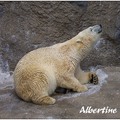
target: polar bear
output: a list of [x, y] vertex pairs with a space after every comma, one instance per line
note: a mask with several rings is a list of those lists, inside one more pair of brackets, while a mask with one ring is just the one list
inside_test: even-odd
[[32, 51], [25, 55], [17, 64], [13, 74], [15, 90], [18, 96], [24, 100], [25, 101], [30, 101], [36, 104], [53, 104], [57, 101], [52, 97], [50, 96], [55, 90], [58, 86], [59, 87], [70, 89], [77, 92], [83, 92], [88, 90], [87, 86], [84, 84], [90, 82], [92, 79], [96, 84], [97, 80], [96, 81], [97, 77], [95, 73], [87, 72], [82, 71], [80, 67], [80, 63], [87, 55], [90, 51], [97, 40], [99, 39], [102, 32], [102, 26], [100, 25], [96, 25], [88, 28], [82, 31], [77, 35], [71, 39], [65, 42], [56, 44], [49, 47], [40, 48]]

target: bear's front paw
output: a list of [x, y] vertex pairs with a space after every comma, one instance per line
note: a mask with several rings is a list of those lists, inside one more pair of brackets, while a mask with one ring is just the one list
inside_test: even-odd
[[90, 83], [94, 83], [92, 84], [97, 85], [98, 83], [98, 76], [94, 73], [90, 73]]
[[82, 85], [78, 87], [77, 87], [75, 91], [80, 92], [84, 92], [88, 90], [87, 86], [83, 85]]

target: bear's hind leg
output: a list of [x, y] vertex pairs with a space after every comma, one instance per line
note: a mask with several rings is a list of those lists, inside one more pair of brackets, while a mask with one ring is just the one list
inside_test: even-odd
[[32, 94], [31, 99], [33, 103], [38, 104], [54, 104], [56, 100], [53, 98], [49, 96], [48, 91], [48, 78], [44, 73], [38, 72], [37, 73], [33, 75], [30, 79], [31, 79], [29, 85], [31, 89]]
[[51, 105], [55, 103], [57, 101], [55, 99], [49, 96], [40, 97], [38, 96], [39, 97], [35, 96], [35, 98], [32, 98], [33, 103], [38, 104], [42, 104]]

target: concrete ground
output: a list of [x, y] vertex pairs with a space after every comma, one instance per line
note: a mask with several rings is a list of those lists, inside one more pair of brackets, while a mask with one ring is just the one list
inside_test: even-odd
[[[108, 75], [107, 82], [105, 82], [99, 86], [95, 88], [95, 93], [93, 90], [91, 94], [87, 93], [86, 94], [74, 93], [70, 93], [63, 95], [56, 95], [54, 96], [57, 100], [56, 104], [47, 106], [42, 105], [36, 105], [32, 103], [28, 103], [21, 100], [15, 95], [14, 90], [12, 86], [12, 84], [8, 85], [4, 88], [1, 88], [0, 91], [0, 118], [44, 118], [48, 119], [55, 118], [82, 118], [120, 118], [120, 67], [106, 67], [101, 69]], [[117, 113], [113, 114], [104, 114], [100, 113], [92, 114], [88, 113], [88, 114], [83, 113], [79, 113], [80, 110], [82, 106], [88, 107], [86, 106], [92, 106], [92, 108], [100, 108], [104, 107], [117, 108]], [[100, 91], [99, 89], [100, 87]]]

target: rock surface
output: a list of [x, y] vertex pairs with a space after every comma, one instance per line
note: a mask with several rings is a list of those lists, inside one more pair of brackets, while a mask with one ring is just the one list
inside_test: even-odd
[[77, 34], [83, 29], [92, 25], [98, 24], [102, 24], [104, 31], [105, 39], [101, 40], [100, 44], [90, 54], [85, 60], [81, 63], [84, 69], [88, 69], [89, 66], [94, 65], [94, 66], [99, 65], [103, 65], [107, 66], [112, 65], [116, 66], [120, 65], [120, 53], [119, 55], [120, 47], [120, 2], [85, 2], [81, 1], [61, 2], [27, 2], [21, 1], [23, 2], [0, 2], [0, 57], [5, 63], [2, 64], [4, 70], [7, 60], [10, 66], [10, 70], [14, 70], [15, 67], [20, 58], [28, 52], [39, 47], [42, 47], [52, 45], [56, 43], [65, 41], [71, 38]]

